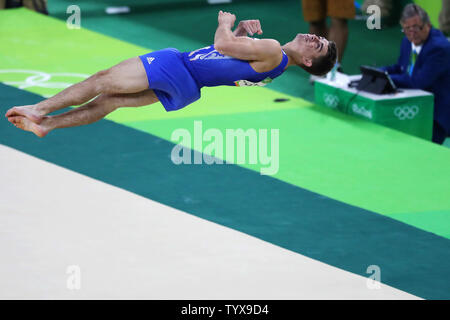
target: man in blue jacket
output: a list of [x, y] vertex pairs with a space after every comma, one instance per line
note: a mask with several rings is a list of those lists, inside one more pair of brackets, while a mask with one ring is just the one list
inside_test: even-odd
[[443, 143], [446, 137], [450, 135], [450, 43], [443, 34], [439, 30], [432, 28], [429, 17], [425, 10], [419, 6], [414, 4], [408, 4], [403, 11], [400, 23], [404, 32], [406, 37], [402, 40], [400, 56], [397, 63], [391, 66], [383, 67], [382, 70], [387, 70], [395, 84], [401, 88], [410, 88], [421, 89], [433, 93], [435, 98], [433, 134], [432, 141], [439, 144]]

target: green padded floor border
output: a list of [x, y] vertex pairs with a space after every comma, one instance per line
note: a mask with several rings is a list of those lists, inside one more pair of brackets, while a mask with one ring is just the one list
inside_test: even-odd
[[[29, 133], [18, 130], [3, 119], [0, 123], [0, 143], [98, 180], [118, 187], [207, 220], [261, 239], [275, 245], [367, 278], [367, 266], [376, 265], [381, 269], [381, 282], [425, 299], [449, 299], [450, 279], [447, 275], [450, 268], [450, 240], [416, 228], [381, 215], [337, 201], [270, 177], [260, 175], [255, 171], [232, 165], [222, 166], [197, 165], [193, 166], [177, 166], [169, 159], [173, 144], [161, 138], [106, 120], [101, 120], [94, 125], [65, 129], [41, 139]], [[0, 106], [0, 112], [5, 112], [8, 105], [20, 103], [35, 103], [43, 98], [28, 92], [0, 84], [0, 93], [6, 104]], [[365, 280], [360, 283], [365, 287]]]
[[[170, 132], [181, 126], [187, 127], [196, 119], [208, 120], [214, 128], [279, 128], [281, 141], [280, 170], [276, 178], [350, 204], [393, 217], [443, 236], [449, 236], [441, 228], [449, 225], [450, 199], [447, 195], [449, 184], [449, 150], [371, 123], [356, 119], [317, 107], [303, 108], [310, 105], [303, 100], [293, 97], [286, 103], [272, 103], [274, 98], [288, 96], [265, 88], [220, 88], [204, 89], [204, 98], [182, 111], [166, 114], [159, 105], [137, 109], [122, 109], [108, 118], [170, 140]], [[66, 72], [91, 74], [131, 56], [144, 53], [149, 50], [87, 30], [68, 30], [61, 21], [36, 14], [24, 9], [0, 11], [0, 36], [3, 40], [0, 46], [0, 69], [9, 68], [33, 69], [48, 72]], [[23, 21], [21, 37], [17, 38], [7, 28], [19, 18]], [[61, 89], [28, 87], [27, 90], [43, 94], [52, 94]], [[438, 226], [426, 222], [436, 216], [440, 217]], [[60, 79], [73, 80], [60, 75]], [[4, 72], [0, 79], [6, 81]], [[164, 125], [158, 129], [158, 121]], [[34, 56], [29, 52], [40, 52]], [[264, 112], [258, 112], [261, 105]], [[413, 220], [409, 214], [415, 215]]]

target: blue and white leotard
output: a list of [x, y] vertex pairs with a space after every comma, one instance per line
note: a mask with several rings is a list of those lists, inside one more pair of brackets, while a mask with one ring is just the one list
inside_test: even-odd
[[200, 89], [203, 87], [210, 87], [223, 85], [232, 86], [262, 86], [270, 82], [283, 73], [288, 62], [288, 58], [284, 50], [281, 63], [276, 67], [270, 71], [261, 73], [257, 72], [251, 67], [249, 62], [220, 54], [212, 44], [211, 46], [188, 52], [180, 52], [176, 49], [172, 48], [165, 49], [149, 53], [140, 57], [146, 70], [149, 83], [149, 88], [153, 90], [167, 111], [171, 111], [180, 109], [200, 98]]

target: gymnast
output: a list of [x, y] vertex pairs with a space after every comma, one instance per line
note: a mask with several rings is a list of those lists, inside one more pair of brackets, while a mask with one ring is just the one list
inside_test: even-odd
[[[263, 86], [282, 74], [290, 66], [300, 66], [312, 75], [323, 75], [329, 72], [335, 64], [337, 57], [336, 44], [322, 37], [306, 34], [297, 34], [293, 40], [281, 46], [277, 40], [246, 37], [263, 34], [259, 20], [245, 20], [240, 22], [234, 32], [231, 31], [236, 21], [235, 14], [219, 11], [218, 22], [213, 45], [190, 52], [181, 52], [174, 48], [168, 48], [128, 59], [108, 69], [100, 71], [83, 81], [67, 88], [54, 96], [33, 105], [17, 106], [9, 109], [5, 115], [16, 127], [33, 133], [40, 137], [45, 137], [52, 129], [78, 126], [92, 123], [101, 119], [119, 107], [133, 107], [146, 106], [160, 101], [167, 112], [180, 109], [200, 99], [200, 88], [224, 85], [231, 86]], [[64, 113], [51, 116], [47, 114], [66, 107], [82, 105]]]

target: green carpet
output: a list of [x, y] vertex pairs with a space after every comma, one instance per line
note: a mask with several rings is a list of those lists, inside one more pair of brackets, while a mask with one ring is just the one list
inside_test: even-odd
[[[304, 189], [235, 165], [174, 165], [170, 159], [173, 144], [157, 137], [107, 120], [102, 120], [93, 125], [62, 130], [43, 139], [17, 129], [2, 118], [0, 122], [0, 143], [9, 146], [50, 162], [207, 220], [239, 231], [338, 268], [366, 277], [368, 265], [378, 265], [381, 271], [381, 282], [426, 299], [448, 299], [450, 282], [448, 275], [450, 240], [369, 211], [342, 203]], [[0, 108], [3, 114], [10, 105], [35, 103], [43, 99], [35, 94], [0, 84], [0, 93], [3, 103]]]
[[[384, 127], [316, 106], [300, 98], [296, 72], [284, 75], [267, 88], [210, 88], [202, 91], [203, 99], [178, 112], [166, 113], [160, 104], [134, 109], [121, 109], [95, 124], [51, 132], [44, 140], [16, 129], [3, 118], [0, 124], [0, 142], [56, 164], [214, 222], [246, 233], [287, 249], [364, 276], [369, 265], [380, 265], [382, 272], [382, 282], [427, 299], [448, 299], [449, 241], [450, 220], [449, 173], [450, 150]], [[10, 83], [21, 90], [0, 84], [0, 111], [4, 112], [13, 105], [35, 103], [43, 98], [32, 94], [51, 95], [68, 85], [126, 58], [160, 48], [149, 44], [193, 45], [182, 50], [194, 49], [205, 45], [199, 38], [206, 36], [207, 28], [185, 28], [195, 21], [207, 21], [212, 27], [217, 19], [210, 14], [218, 8], [200, 5], [191, 9], [191, 4], [170, 4], [154, 12], [143, 11], [129, 16], [106, 16], [100, 8], [103, 2], [97, 2], [84, 14], [81, 30], [68, 30], [62, 21], [33, 13], [24, 9], [0, 11], [0, 82]], [[192, 132], [194, 120], [202, 120], [203, 131], [213, 127], [223, 133], [228, 129], [278, 129], [280, 136], [279, 170], [275, 176], [262, 176], [259, 172], [261, 165], [174, 165], [169, 159], [175, 143], [168, 141], [175, 129], [185, 128]], [[231, 4], [248, 15], [272, 9], [282, 11], [269, 1], [264, 10], [248, 1]], [[183, 23], [175, 23], [177, 11], [182, 11], [186, 19], [184, 30], [193, 37], [183, 41]], [[107, 36], [85, 29], [90, 23], [96, 31], [104, 32]], [[289, 98], [287, 102], [275, 103], [274, 98]], [[286, 81], [283, 92], [278, 88], [280, 81]], [[287, 17], [273, 15], [271, 21]], [[387, 32], [397, 41], [397, 35]], [[284, 8], [285, 15], [293, 14]], [[302, 80], [308, 80], [298, 71]]]
[[[273, 176], [278, 179], [340, 201], [388, 216], [444, 237], [450, 237], [450, 198], [447, 191], [450, 186], [449, 150], [390, 129], [319, 107], [313, 107], [304, 100], [266, 88], [237, 88], [222, 87], [203, 90], [203, 98], [187, 108], [178, 112], [166, 113], [159, 104], [139, 109], [122, 109], [110, 115], [108, 119], [169, 140], [173, 131], [179, 128], [192, 128], [193, 120], [202, 120], [204, 128], [230, 129], [280, 129], [280, 154], [279, 171]], [[150, 50], [84, 29], [71, 31], [59, 20], [39, 15], [24, 9], [0, 12], [0, 36], [3, 40], [0, 46], [1, 70], [12, 69], [32, 69], [48, 73], [63, 72], [91, 74], [127, 58]], [[44, 95], [52, 94], [62, 89], [33, 86], [24, 89]], [[23, 19], [21, 37], [17, 38], [10, 28], [16, 19]], [[0, 81], [10, 82], [23, 74], [0, 72]], [[279, 97], [290, 98], [288, 102], [276, 103], [272, 100]], [[244, 164], [246, 168], [259, 171], [261, 166]], [[74, 81], [73, 77], [60, 77], [65, 81]], [[36, 56], [28, 53], [36, 51]]]

